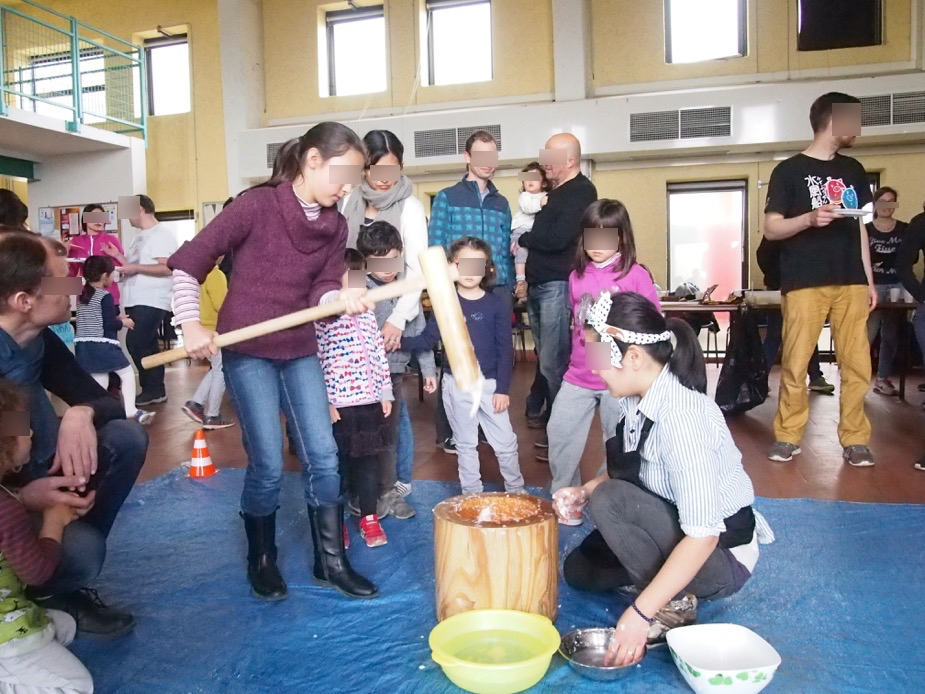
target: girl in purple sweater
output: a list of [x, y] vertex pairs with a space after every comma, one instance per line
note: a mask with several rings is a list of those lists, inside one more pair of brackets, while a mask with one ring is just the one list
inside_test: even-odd
[[[174, 272], [174, 311], [176, 323], [182, 325], [185, 347], [194, 359], [216, 355], [215, 332], [202, 327], [199, 318], [199, 287], [220, 257], [233, 252], [235, 266], [226, 299], [218, 315], [217, 330], [222, 333], [340, 298], [346, 301], [349, 314], [360, 314], [373, 307], [363, 296], [367, 289], [341, 289], [348, 226], [335, 205], [359, 179], [365, 158], [363, 143], [353, 131], [340, 123], [322, 122], [280, 148], [270, 181], [244, 192], [191, 241], [183, 245], [166, 263]], [[275, 523], [283, 466], [283, 432], [279, 412], [285, 414], [300, 462], [314, 549], [314, 580], [355, 598], [376, 597], [378, 588], [351, 568], [345, 555], [337, 446], [333, 435], [314, 327], [309, 323], [230, 346], [222, 351], [223, 369], [234, 408], [237, 412], [248, 462], [240, 505], [248, 542], [247, 574], [254, 596], [274, 601], [287, 597], [287, 587], [276, 565]]]
[[[613, 435], [620, 417], [617, 400], [609, 394], [605, 385], [587, 361], [584, 330], [586, 309], [604, 292], [614, 293], [628, 291], [640, 294], [660, 306], [656, 289], [647, 270], [636, 262], [635, 242], [630, 217], [624, 205], [617, 200], [601, 199], [591, 204], [583, 214], [582, 227], [585, 231], [579, 243], [575, 269], [569, 276], [570, 301], [573, 315], [571, 358], [561, 388], [555, 399], [547, 427], [550, 465], [553, 477], [550, 491], [581, 484], [579, 466], [595, 410], [599, 409], [605, 441]], [[562, 524], [581, 525], [582, 512], [575, 510], [568, 519], [559, 519]]]

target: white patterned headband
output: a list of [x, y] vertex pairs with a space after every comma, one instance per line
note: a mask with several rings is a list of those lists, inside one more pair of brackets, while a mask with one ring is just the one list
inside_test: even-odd
[[633, 332], [609, 325], [606, 321], [612, 306], [612, 298], [609, 292], [603, 291], [598, 300], [587, 310], [587, 321], [601, 337], [601, 341], [611, 344], [611, 365], [616, 368], [622, 368], [622, 353], [617, 341], [627, 344], [647, 345], [660, 342], [671, 341], [673, 334], [669, 331], [655, 334]]

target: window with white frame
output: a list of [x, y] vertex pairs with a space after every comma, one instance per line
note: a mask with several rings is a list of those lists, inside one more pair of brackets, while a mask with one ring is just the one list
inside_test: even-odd
[[427, 28], [428, 85], [446, 85], [487, 81], [492, 80], [492, 17], [490, 0], [426, 0]]
[[747, 55], [747, 0], [665, 0], [665, 51], [667, 63], [689, 63], [726, 58], [741, 57]]
[[326, 13], [328, 77], [328, 96], [343, 96], [381, 92], [385, 90], [387, 85], [386, 60], [386, 36], [384, 6], [376, 6]]
[[672, 289], [685, 282], [692, 282], [702, 291], [713, 285], [718, 285], [713, 297], [726, 297], [734, 290], [746, 286], [748, 254], [746, 232], [747, 208], [747, 182], [742, 180], [668, 184], [668, 209], [669, 285]]
[[189, 112], [191, 108], [189, 46], [186, 34], [150, 39], [145, 41], [148, 104], [149, 114], [155, 116], [169, 115]]

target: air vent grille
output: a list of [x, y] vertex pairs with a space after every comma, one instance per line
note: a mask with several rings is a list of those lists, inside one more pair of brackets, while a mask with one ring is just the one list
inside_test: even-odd
[[630, 142], [640, 142], [679, 139], [679, 111], [669, 111], [636, 113], [630, 114]]
[[462, 127], [457, 129], [457, 153], [462, 154], [465, 150], [465, 143], [471, 134], [479, 130], [484, 130], [492, 134], [497, 144], [499, 152], [502, 150], [501, 129], [500, 125], [486, 125], [484, 126], [472, 126]]
[[680, 111], [680, 138], [727, 137], [731, 135], [731, 107], [709, 107], [711, 108], [685, 109]]
[[457, 154], [456, 138], [457, 132], [455, 128], [439, 129], [414, 131], [415, 158], [443, 156], [451, 156]]
[[420, 158], [444, 156], [453, 156], [465, 152], [465, 142], [471, 134], [478, 130], [484, 130], [492, 134], [498, 145], [498, 150], [502, 149], [501, 125], [494, 125], [472, 126], [418, 131], [414, 131], [415, 157]]
[[892, 103], [891, 94], [865, 97], [860, 98], [862, 109], [862, 119], [861, 123], [862, 127], [881, 126], [891, 124], [891, 113]]
[[277, 154], [279, 150], [286, 142], [280, 142], [278, 143], [271, 143], [267, 145], [267, 168], [272, 170], [275, 160]]
[[919, 91], [917, 92], [897, 93], [893, 94], [893, 102], [892, 115], [894, 124], [908, 124], [925, 122], [925, 91]]

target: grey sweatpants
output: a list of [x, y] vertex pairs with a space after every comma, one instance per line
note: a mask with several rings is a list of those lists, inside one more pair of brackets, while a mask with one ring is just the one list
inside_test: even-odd
[[[595, 592], [610, 592], [630, 584], [643, 591], [663, 567], [667, 558], [685, 536], [680, 526], [677, 509], [656, 495], [624, 480], [609, 479], [601, 483], [592, 494], [589, 505], [590, 514], [597, 529], [566, 557], [563, 569], [564, 580], [574, 587]], [[691, 581], [676, 597], [691, 593], [702, 599], [718, 599], [728, 597], [742, 588], [752, 574], [734, 556], [729, 549], [718, 545]]]
[[220, 415], [220, 410], [225, 390], [225, 382], [222, 367], [222, 353], [220, 349], [217, 353], [209, 358], [211, 366], [210, 371], [204, 376], [193, 395], [192, 400], [204, 406], [205, 417], [216, 417]]
[[498, 460], [506, 491], [518, 491], [524, 488], [524, 480], [520, 470], [517, 438], [513, 430], [507, 411], [496, 413], [492, 404], [497, 382], [493, 379], [486, 379], [478, 411], [475, 417], [470, 417], [472, 398], [457, 388], [452, 375], [446, 372], [443, 377], [443, 400], [456, 447], [460, 482], [464, 494], [483, 492], [477, 447], [478, 443], [478, 428], [481, 427]]
[[604, 441], [612, 437], [619, 422], [620, 414], [619, 400], [611, 395], [607, 390], [591, 390], [564, 381], [555, 399], [547, 428], [549, 444], [549, 462], [552, 474], [551, 493], [568, 486], [580, 486], [580, 462], [584, 451], [595, 410], [599, 408]]

